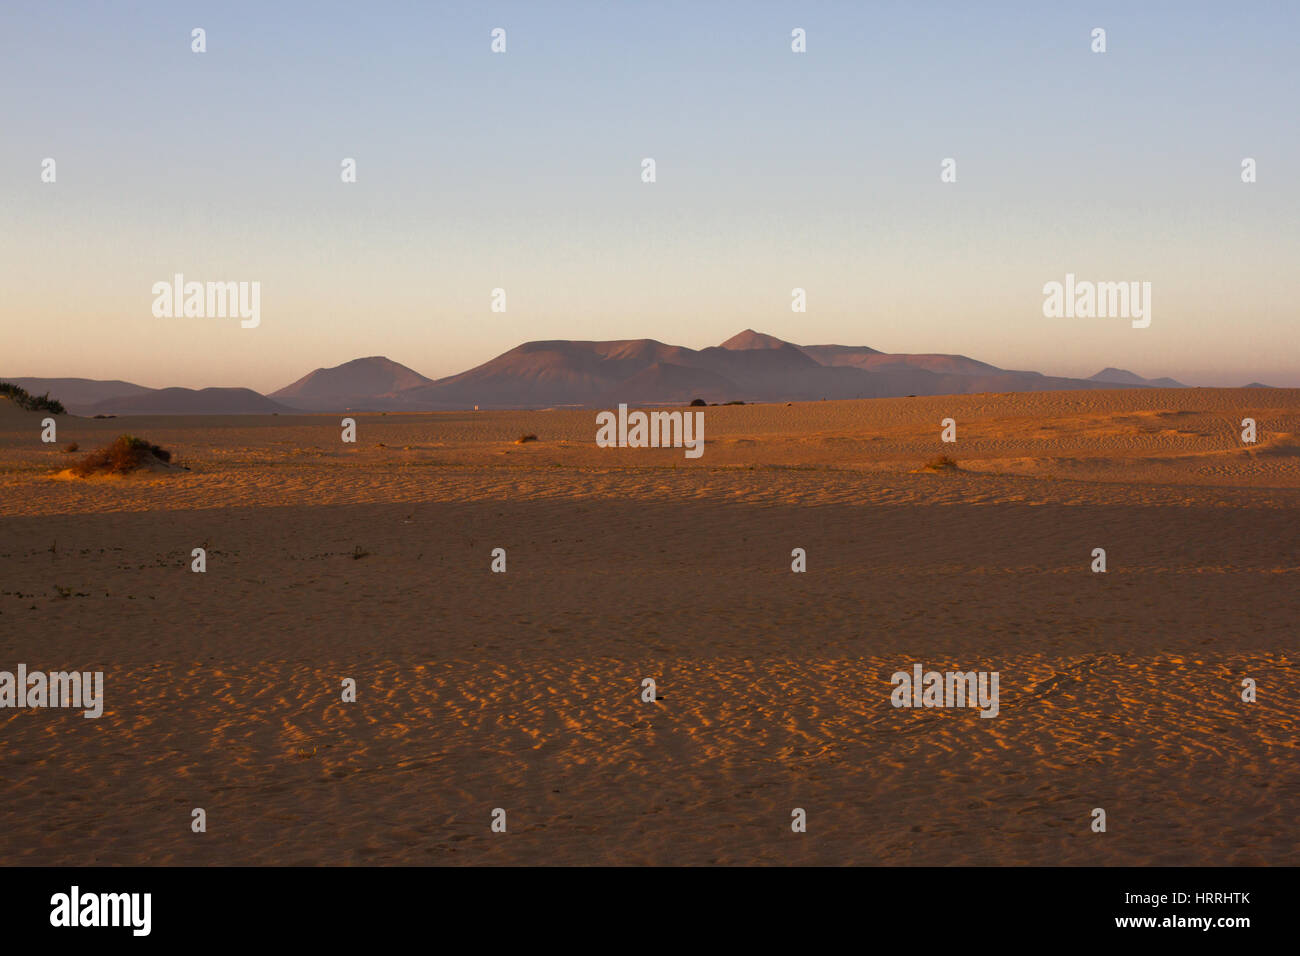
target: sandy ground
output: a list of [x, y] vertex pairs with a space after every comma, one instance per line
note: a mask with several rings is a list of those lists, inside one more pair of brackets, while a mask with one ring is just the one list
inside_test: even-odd
[[[705, 455], [693, 462], [679, 450], [597, 449], [592, 411], [358, 415], [358, 444], [341, 444], [339, 416], [59, 419], [57, 446], [40, 444], [40, 418], [0, 403], [0, 668], [104, 670], [106, 711], [0, 710], [0, 852], [7, 863], [434, 864], [476, 863], [879, 864], [1300, 864], [1300, 631], [1300, 390], [1205, 390], [987, 395], [705, 409]], [[912, 667], [1000, 672], [1000, 713], [891, 707], [889, 675]], [[168, 447], [189, 471], [134, 480], [57, 480], [69, 441], [88, 451], [127, 431]], [[916, 473], [925, 460], [944, 452], [959, 460], [958, 473]], [[1259, 443], [1242, 445], [1240, 420], [1257, 420]], [[189, 571], [193, 547], [207, 548], [207, 573]], [[957, 420], [957, 444], [938, 441], [944, 417]], [[1107, 549], [1107, 574], [1088, 570], [1095, 547]], [[507, 573], [489, 571], [494, 547], [507, 549]], [[807, 573], [790, 573], [794, 547], [807, 549]], [[639, 700], [642, 678], [657, 680], [659, 701]], [[193, 807], [207, 810], [207, 833], [190, 832]], [[1258, 702], [1240, 700], [1242, 678], [1258, 681]], [[495, 807], [507, 809], [507, 833], [488, 828]], [[790, 831], [794, 807], [807, 810], [808, 832]], [[340, 702], [345, 677], [357, 680], [358, 701]], [[1096, 807], [1107, 811], [1107, 833], [1089, 829]]]

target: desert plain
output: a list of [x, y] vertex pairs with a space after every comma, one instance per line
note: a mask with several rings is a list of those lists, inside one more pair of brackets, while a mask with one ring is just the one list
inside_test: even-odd
[[[8, 864], [786, 864], [1300, 865], [1300, 389], [1122, 389], [707, 407], [704, 455], [692, 461], [679, 449], [598, 449], [594, 409], [356, 415], [357, 443], [341, 442], [340, 415], [58, 417], [57, 444], [41, 443], [41, 417], [0, 401], [0, 669], [104, 671], [104, 715], [49, 709], [0, 710], [0, 855]], [[999, 672], [1000, 710], [894, 708], [891, 673], [924, 669]], [[171, 450], [175, 471], [123, 478], [60, 477], [70, 460], [127, 431]], [[926, 471], [927, 461], [947, 453], [957, 469]], [[942, 419], [956, 421], [957, 442], [940, 442]], [[491, 571], [493, 548], [506, 549], [506, 573]], [[1242, 442], [1242, 419], [1256, 420], [1257, 442]], [[202, 547], [207, 571], [191, 571], [191, 549]], [[791, 831], [793, 809], [806, 811], [807, 832]], [[206, 833], [191, 830], [193, 808], [205, 809]], [[805, 549], [807, 571], [791, 572], [794, 548]], [[1106, 549], [1106, 573], [1092, 571], [1094, 548]], [[494, 809], [506, 810], [506, 833], [490, 829]], [[658, 700], [642, 701], [644, 678], [656, 681]], [[356, 680], [356, 702], [340, 699], [346, 678]], [[1106, 832], [1093, 832], [1094, 809], [1106, 810]]]

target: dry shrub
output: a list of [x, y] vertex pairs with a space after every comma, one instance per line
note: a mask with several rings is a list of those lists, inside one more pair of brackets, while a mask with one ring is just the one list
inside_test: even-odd
[[72, 466], [73, 473], [81, 477], [99, 474], [125, 474], [146, 467], [156, 460], [165, 463], [170, 462], [171, 452], [145, 440], [128, 434], [120, 436], [109, 445], [85, 456]]
[[957, 461], [949, 456], [945, 455], [941, 455], [933, 458], [926, 462], [925, 469], [931, 471], [954, 471], [959, 470]]

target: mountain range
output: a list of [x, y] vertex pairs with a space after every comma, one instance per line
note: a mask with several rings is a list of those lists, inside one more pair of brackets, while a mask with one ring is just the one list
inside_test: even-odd
[[718, 345], [697, 350], [646, 339], [607, 341], [529, 341], [475, 368], [436, 381], [382, 356], [359, 358], [332, 368], [319, 368], [267, 396], [245, 388], [148, 388], [127, 382], [64, 378], [7, 378], [36, 395], [48, 392], [78, 415], [291, 413], [297, 411], [414, 411], [565, 406], [613, 407], [618, 404], [679, 404], [693, 400], [763, 402], [1001, 392], [1149, 387], [1188, 387], [1170, 378], [1147, 379], [1122, 369], [1108, 368], [1086, 379], [1048, 376], [1034, 371], [1004, 369], [960, 355], [886, 353], [864, 346], [798, 345], [748, 329]]

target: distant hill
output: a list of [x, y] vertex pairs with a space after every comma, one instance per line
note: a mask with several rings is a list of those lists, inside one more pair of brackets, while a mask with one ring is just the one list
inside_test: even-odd
[[527, 342], [473, 369], [401, 393], [400, 398], [411, 407], [437, 408], [496, 407], [516, 407], [593, 404], [603, 402], [605, 396], [624, 382], [659, 363], [693, 368], [697, 353], [689, 348], [672, 346], [649, 339], [596, 342], [559, 340]]
[[72, 414], [87, 414], [95, 403], [111, 398], [144, 394], [153, 390], [133, 383], [117, 380], [95, 380], [83, 378], [54, 378], [26, 377], [5, 379], [25, 389], [33, 395], [42, 395], [48, 392], [50, 396], [62, 402]]
[[967, 375], [993, 374], [1004, 371], [997, 367], [959, 355], [902, 353], [898, 354], [881, 353], [873, 349], [830, 345], [817, 346], [802, 346], [801, 350], [821, 364], [828, 366], [847, 366], [873, 370], [903, 369]]
[[51, 397], [62, 401], [71, 414], [89, 417], [98, 414], [127, 415], [171, 414], [261, 414], [273, 412], [285, 413], [295, 410], [247, 388], [207, 388], [198, 390], [178, 387], [155, 389], [119, 380], [97, 380], [81, 378], [50, 378], [28, 377], [8, 380], [36, 394], [43, 394], [48, 391]]
[[1274, 388], [1274, 386], [1270, 386], [1259, 382], [1253, 382], [1246, 385], [1242, 387], [1247, 388]]
[[1176, 388], [1187, 388], [1188, 386], [1171, 378], [1146, 379], [1128, 370], [1109, 367], [1091, 376], [1089, 380], [1111, 384], [1147, 387]]
[[739, 351], [762, 349], [777, 349], [786, 347], [790, 344], [771, 335], [757, 332], [751, 329], [746, 329], [720, 344], [720, 348], [728, 350]]
[[386, 410], [402, 406], [396, 397], [399, 392], [431, 384], [433, 380], [385, 357], [375, 356], [356, 359], [332, 368], [318, 368], [290, 385], [270, 394], [270, 398], [297, 409], [316, 411], [357, 410]]
[[248, 414], [302, 411], [411, 411], [480, 408], [533, 408], [571, 405], [608, 408], [618, 404], [677, 404], [694, 400], [764, 402], [1008, 392], [1188, 386], [1169, 378], [1147, 379], [1123, 369], [1107, 368], [1087, 379], [1048, 376], [1035, 371], [1005, 369], [962, 355], [931, 353], [885, 353], [871, 347], [828, 344], [802, 346], [747, 328], [717, 346], [695, 349], [648, 339], [601, 341], [549, 340], [527, 342], [465, 372], [434, 380], [383, 356], [359, 358], [331, 368], [318, 368], [267, 397], [246, 388], [150, 389], [127, 382], [64, 378], [10, 379], [34, 394], [48, 392], [76, 414]]
[[383, 397], [391, 406], [412, 409], [543, 407], [564, 405], [611, 406], [618, 403], [678, 403], [700, 398], [710, 401], [782, 401], [1114, 387], [1111, 383], [1045, 376], [1038, 372], [1007, 370], [963, 356], [935, 354], [886, 354], [865, 346], [820, 345], [800, 346], [748, 328], [717, 346], [697, 350], [646, 339], [609, 341], [550, 340], [525, 343], [468, 371]]
[[610, 388], [596, 404], [612, 407], [620, 403], [635, 404], [651, 404], [684, 401], [679, 397], [688, 393], [693, 398], [718, 403], [728, 401], [742, 390], [733, 381], [714, 371], [662, 362], [657, 362]]
[[143, 394], [131, 395], [106, 399], [91, 406], [90, 414], [139, 415], [165, 414], [259, 414], [293, 412], [290, 408], [247, 388], [215, 388], [193, 389], [175, 387], [147, 391]]

